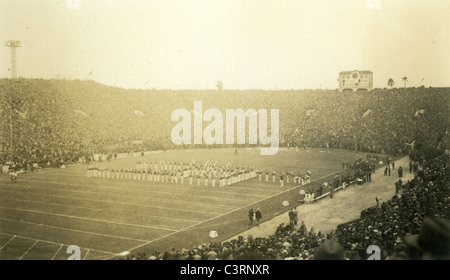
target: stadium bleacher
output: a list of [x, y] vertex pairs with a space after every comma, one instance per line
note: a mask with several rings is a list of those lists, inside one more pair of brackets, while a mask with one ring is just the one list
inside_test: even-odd
[[[202, 100], [205, 107], [211, 107], [223, 110], [230, 108], [268, 108], [280, 109], [280, 137], [282, 146], [299, 147], [325, 147], [393, 154], [405, 153], [411, 144], [436, 147], [448, 147], [449, 89], [440, 88], [376, 89], [368, 93], [351, 94], [328, 90], [270, 91], [239, 91], [143, 90], [123, 89], [106, 86], [91, 81], [27, 79], [0, 79], [0, 86], [3, 92], [1, 106], [1, 124], [4, 131], [2, 146], [3, 151], [1, 161], [10, 160], [5, 157], [13, 147], [17, 152], [15, 161], [23, 165], [27, 161], [36, 161], [43, 166], [77, 161], [80, 156], [88, 156], [96, 152], [125, 152], [176, 148], [169, 137], [173, 124], [170, 119], [173, 110], [184, 107], [196, 100]], [[11, 100], [24, 102], [12, 108], [7, 102]], [[10, 137], [10, 124], [14, 128]]]

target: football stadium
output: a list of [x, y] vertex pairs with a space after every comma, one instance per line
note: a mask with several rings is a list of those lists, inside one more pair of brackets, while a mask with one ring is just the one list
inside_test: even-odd
[[[421, 52], [406, 32], [396, 39], [399, 45], [412, 44], [396, 62], [384, 61], [388, 53], [392, 60], [399, 51], [384, 45], [375, 52], [370, 40], [393, 40], [375, 23], [388, 6], [397, 14], [395, 5], [383, 2], [381, 9], [355, 0], [345, 4], [343, 15], [359, 14], [341, 20], [342, 26], [336, 30], [321, 24], [315, 32], [290, 27], [307, 25], [307, 19], [337, 17], [333, 8], [311, 1], [289, 2], [273, 5], [256, 8], [249, 2], [179, 4], [135, 1], [129, 8], [115, 1], [62, 1], [38, 6], [29, 2], [0, 4], [10, 12], [8, 28], [0, 28], [7, 37], [0, 54], [6, 61], [0, 70], [0, 260], [373, 260], [450, 259], [450, 135], [450, 89], [448, 82], [447, 52], [435, 52], [447, 37], [421, 30], [415, 35], [435, 40]], [[365, 43], [357, 46], [345, 27], [359, 21], [363, 15], [374, 34], [355, 28], [351, 33]], [[437, 13], [428, 26], [437, 26], [440, 13], [439, 3], [425, 7]], [[23, 7], [31, 19], [24, 23], [12, 16]], [[342, 41], [336, 52], [320, 40]], [[405, 18], [416, 17], [418, 5], [403, 13]], [[303, 36], [300, 44], [291, 33]], [[354, 52], [349, 56], [344, 50], [344, 45]], [[42, 34], [52, 39], [42, 43]], [[150, 32], [153, 39], [141, 37]]]
[[[68, 246], [79, 246], [82, 259], [147, 258], [177, 259], [208, 258], [208, 253], [219, 258], [311, 258], [324, 240], [334, 239], [342, 243], [346, 258], [365, 259], [367, 246], [379, 245], [384, 258], [397, 254], [407, 236], [418, 234], [426, 216], [448, 218], [448, 144], [449, 90], [445, 88], [412, 88], [354, 93], [341, 93], [337, 91], [311, 91], [287, 92], [265, 91], [147, 92], [108, 87], [91, 81], [38, 80], [32, 79], [2, 79], [3, 100], [2, 107], [2, 161], [4, 174], [1, 178], [1, 259], [68, 259]], [[181, 94], [186, 105], [200, 100], [214, 108], [221, 108], [221, 103], [232, 108], [256, 108], [255, 100], [264, 104], [275, 104], [280, 110], [280, 148], [274, 156], [260, 155], [261, 145], [235, 144], [224, 147], [217, 145], [176, 145], [164, 137], [170, 134], [171, 119], [152, 120], [161, 116], [171, 116], [171, 112], [182, 105], [177, 103]], [[341, 218], [337, 224], [322, 233], [320, 224], [312, 220], [306, 224], [300, 223], [308, 218], [301, 209], [320, 203], [332, 204], [352, 188], [359, 188], [361, 192], [341, 199], [342, 207], [354, 208], [363, 197], [369, 200], [364, 208]], [[280, 215], [281, 220], [266, 237], [253, 237], [255, 233], [247, 234], [250, 227], [263, 228], [265, 223], [274, 223]], [[262, 219], [249, 225], [248, 212], [260, 208]], [[301, 213], [297, 223], [290, 224], [288, 213], [294, 207]], [[323, 212], [323, 216], [331, 220], [339, 214]], [[383, 187], [388, 187], [386, 197], [382, 199]], [[26, 102], [14, 102], [12, 113], [9, 100]], [[12, 181], [11, 171], [16, 172], [16, 180]], [[403, 182], [397, 191], [396, 186], [400, 178]], [[10, 150], [15, 158], [9, 160]], [[89, 99], [95, 95], [99, 101]]]

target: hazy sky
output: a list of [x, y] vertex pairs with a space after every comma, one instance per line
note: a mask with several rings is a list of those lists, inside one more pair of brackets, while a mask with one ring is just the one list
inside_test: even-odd
[[80, 9], [69, 9], [66, 0], [0, 0], [0, 38], [3, 46], [0, 50], [0, 77], [10, 77], [10, 50], [3, 43], [9, 39], [20, 40], [23, 46], [17, 50], [17, 71], [19, 76], [33, 78], [53, 78], [57, 76], [93, 80], [110, 85], [128, 88], [146, 88], [197, 89], [214, 88], [217, 80], [222, 80], [225, 89], [281, 89], [338, 88], [338, 72], [346, 70], [373, 70], [375, 87], [386, 87], [388, 78], [393, 78], [397, 86], [403, 86], [402, 77], [408, 76], [408, 86], [450, 86], [450, 0], [379, 0], [380, 9], [369, 9], [366, 0], [130, 0], [80, 0]]

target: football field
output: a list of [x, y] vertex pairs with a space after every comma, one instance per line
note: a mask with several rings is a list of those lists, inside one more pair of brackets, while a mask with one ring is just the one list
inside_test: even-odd
[[[300, 189], [311, 189], [342, 171], [341, 160], [351, 161], [365, 154], [331, 149], [281, 149], [275, 156], [261, 156], [258, 149], [240, 148], [236, 154], [234, 149], [204, 149], [158, 152], [146, 152], [144, 156], [124, 156], [110, 162], [96, 163], [100, 166], [119, 168], [135, 168], [137, 160], [179, 162], [217, 160], [220, 165], [230, 164], [234, 166], [247, 167], [276, 172], [277, 182], [253, 179], [223, 187], [191, 184], [185, 179], [183, 184], [167, 183], [138, 180], [87, 177], [87, 165], [77, 164], [57, 169], [52, 168], [19, 175], [18, 182], [13, 184], [7, 175], [0, 176], [0, 259], [68, 259], [73, 251], [67, 252], [68, 245], [79, 246], [81, 259], [109, 259], [124, 256], [129, 252], [135, 254], [140, 252], [169, 251], [173, 248], [191, 248], [200, 244], [214, 241], [219, 242], [248, 229], [248, 209], [260, 207], [263, 215], [263, 221], [270, 219], [298, 205], [298, 193]], [[311, 172], [311, 184], [299, 187], [293, 183], [293, 178], [282, 188], [279, 183], [279, 172]], [[218, 237], [212, 239], [209, 235], [210, 231], [217, 231]], [[290, 202], [288, 207], [282, 205], [283, 200]]]

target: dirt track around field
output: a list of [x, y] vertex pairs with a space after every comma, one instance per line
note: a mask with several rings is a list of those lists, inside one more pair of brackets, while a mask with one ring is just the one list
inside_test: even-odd
[[[303, 220], [308, 229], [312, 227], [318, 232], [327, 233], [336, 229], [337, 225], [360, 218], [361, 211], [376, 205], [376, 198], [377, 196], [381, 203], [388, 200], [395, 195], [395, 187], [394, 183], [398, 180], [398, 167], [402, 166], [403, 170], [403, 175], [402, 180], [404, 185], [409, 180], [414, 179], [414, 174], [409, 172], [409, 161], [408, 156], [395, 161], [395, 170], [391, 170], [391, 176], [384, 176], [384, 168], [379, 168], [372, 175], [372, 182], [368, 182], [362, 185], [353, 184], [345, 189], [335, 192], [334, 198], [326, 197], [314, 203], [301, 205], [297, 208], [299, 215], [299, 225]], [[240, 236], [267, 237], [275, 233], [277, 227], [282, 223], [289, 224], [288, 212], [291, 207], [287, 206], [286, 212], [269, 220], [264, 222], [228, 239], [227, 241], [238, 238]], [[264, 216], [264, 209], [261, 210]]]

